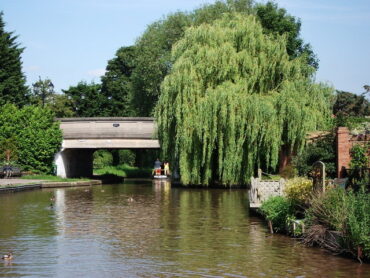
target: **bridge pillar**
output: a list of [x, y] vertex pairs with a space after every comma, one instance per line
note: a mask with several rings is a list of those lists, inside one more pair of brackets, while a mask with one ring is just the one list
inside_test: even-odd
[[89, 149], [63, 149], [58, 153], [56, 154], [55, 159], [55, 164], [57, 168], [57, 176], [65, 178], [90, 177], [93, 175], [93, 150]]

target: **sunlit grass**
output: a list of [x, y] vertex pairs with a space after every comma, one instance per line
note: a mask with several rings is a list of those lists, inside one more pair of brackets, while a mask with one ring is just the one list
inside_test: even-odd
[[94, 174], [97, 175], [102, 175], [109, 174], [118, 176], [123, 177], [134, 178], [145, 177], [150, 177], [151, 175], [152, 169], [150, 168], [140, 168], [123, 164], [124, 165], [112, 166], [107, 166], [103, 168], [99, 169], [94, 169]]

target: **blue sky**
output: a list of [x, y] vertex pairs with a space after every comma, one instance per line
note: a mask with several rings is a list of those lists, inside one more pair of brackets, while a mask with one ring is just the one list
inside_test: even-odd
[[[39, 78], [51, 78], [58, 92], [82, 81], [92, 81], [99, 82], [99, 76], [103, 73], [108, 60], [112, 58], [119, 47], [132, 45], [150, 23], [161, 18], [168, 13], [180, 10], [189, 11], [211, 1], [203, 0], [81, 0], [0, 0], [0, 8], [3, 12], [7, 31], [13, 31], [19, 36], [18, 41], [25, 49], [23, 56], [23, 70], [26, 74], [28, 85], [34, 82]], [[362, 86], [370, 83], [370, 0], [281, 0], [276, 2], [292, 15], [301, 19], [303, 39], [311, 44], [320, 61], [320, 67], [316, 77], [317, 81], [327, 82], [337, 89], [359, 93], [364, 91]]]

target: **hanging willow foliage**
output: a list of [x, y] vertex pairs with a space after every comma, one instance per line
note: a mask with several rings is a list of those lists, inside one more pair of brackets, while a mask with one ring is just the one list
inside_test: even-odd
[[286, 37], [271, 38], [263, 33], [263, 29], [253, 16], [230, 14], [218, 21], [187, 30], [183, 39], [176, 44], [172, 52], [175, 63], [171, 72], [162, 83], [162, 92], [156, 108], [156, 115], [158, 126], [158, 133], [164, 155], [179, 166], [181, 179], [184, 184], [200, 184], [207, 185], [215, 181], [227, 185], [247, 183], [256, 168], [275, 169], [278, 163], [279, 150], [284, 145], [296, 150], [302, 149], [307, 132], [318, 128], [324, 124], [330, 115], [330, 101], [332, 89], [322, 84], [313, 84], [313, 70], [302, 57], [290, 61], [286, 51]]

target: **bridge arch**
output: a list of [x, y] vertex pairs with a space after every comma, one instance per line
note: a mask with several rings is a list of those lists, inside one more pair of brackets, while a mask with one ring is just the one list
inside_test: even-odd
[[98, 118], [58, 118], [55, 120], [60, 121], [60, 127], [63, 133], [62, 149], [55, 155], [55, 164], [57, 168], [57, 175], [61, 177], [87, 177], [92, 176], [93, 170], [93, 152], [98, 149], [159, 149], [160, 147], [158, 139], [156, 139], [156, 126], [153, 118], [145, 117], [102, 117]]

